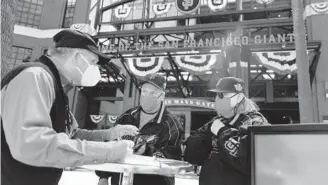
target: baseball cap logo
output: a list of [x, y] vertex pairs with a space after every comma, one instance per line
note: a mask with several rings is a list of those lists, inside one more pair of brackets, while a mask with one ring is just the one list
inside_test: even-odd
[[242, 88], [243, 89], [241, 84], [239, 83], [238, 83], [234, 85], [235, 89], [240, 92], [241, 90], [242, 92]]

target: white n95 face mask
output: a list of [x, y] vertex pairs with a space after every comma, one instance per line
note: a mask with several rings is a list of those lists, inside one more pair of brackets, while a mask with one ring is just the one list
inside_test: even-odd
[[82, 54], [79, 54], [81, 60], [76, 61], [76, 66], [81, 75], [80, 85], [83, 86], [87, 87], [94, 86], [100, 81], [101, 77], [100, 71], [98, 66], [89, 64], [89, 63]]
[[90, 64], [86, 58], [82, 55], [83, 54], [78, 53], [77, 54], [79, 57], [74, 58], [72, 62], [66, 62], [66, 63], [63, 67], [66, 72], [68, 75], [73, 86], [80, 86], [89, 87], [94, 86], [100, 81], [101, 77], [100, 71], [97, 65]]
[[81, 58], [81, 60], [76, 61], [77, 65], [76, 65], [78, 70], [80, 71], [82, 77], [81, 80], [81, 86], [87, 87], [91, 87], [97, 85], [98, 82], [100, 81], [101, 77], [99, 69], [100, 68], [96, 65], [91, 65], [83, 55], [79, 54]]

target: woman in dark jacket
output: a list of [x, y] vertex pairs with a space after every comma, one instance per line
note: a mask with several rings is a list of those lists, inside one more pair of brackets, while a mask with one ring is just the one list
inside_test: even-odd
[[216, 86], [216, 89], [209, 90], [207, 94], [215, 96], [215, 107], [218, 115], [211, 122], [207, 123], [186, 140], [185, 160], [193, 164], [202, 165], [199, 181], [199, 185], [243, 185], [247, 184], [248, 171], [247, 148], [247, 127], [253, 125], [259, 125], [268, 124], [266, 119], [258, 112], [258, 108], [255, 103], [244, 95], [244, 83], [241, 79], [230, 77], [226, 77], [219, 80]]

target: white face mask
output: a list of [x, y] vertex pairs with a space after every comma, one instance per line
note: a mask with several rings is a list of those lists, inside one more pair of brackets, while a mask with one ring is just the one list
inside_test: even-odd
[[244, 95], [240, 93], [238, 94], [233, 95], [233, 92], [232, 94], [222, 98], [222, 99], [218, 97], [215, 98], [215, 107], [218, 114], [223, 116], [224, 117], [228, 118], [234, 115], [234, 109], [238, 103], [239, 103], [243, 100], [244, 96]]
[[90, 65], [83, 55], [80, 54], [82, 60], [77, 63], [81, 63], [82, 61], [89, 66], [85, 67], [83, 72], [81, 68], [79, 67], [82, 65], [77, 65], [77, 67], [80, 72], [82, 76], [81, 81], [81, 86], [86, 86], [84, 87], [90, 86], [94, 86], [100, 81], [101, 77], [100, 71], [98, 66], [96, 65]]
[[79, 53], [78, 52], [79, 60], [77, 60], [73, 59], [73, 62], [68, 62], [62, 67], [66, 68], [64, 69], [70, 78], [71, 83], [75, 86], [80, 86], [89, 87], [94, 86], [100, 81], [101, 77], [101, 75], [98, 66], [96, 65], [89, 64], [88, 60], [81, 54]]

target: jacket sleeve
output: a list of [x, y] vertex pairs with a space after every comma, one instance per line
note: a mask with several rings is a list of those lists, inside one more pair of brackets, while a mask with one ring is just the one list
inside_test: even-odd
[[209, 153], [212, 148], [212, 135], [209, 126], [212, 123], [208, 123], [196, 131], [196, 133], [192, 135], [188, 138], [187, 139], [185, 143], [186, 146], [184, 154], [184, 160], [185, 160], [193, 164], [200, 165], [202, 165], [207, 157]]
[[109, 129], [99, 130], [90, 130], [78, 128], [78, 124], [73, 114], [70, 111], [72, 121], [73, 123], [73, 130], [71, 139], [77, 139], [91, 141], [103, 141], [110, 140], [110, 136]]
[[[100, 179], [107, 179], [115, 174], [115, 173], [103, 171], [100, 171], [96, 170], [95, 173]], [[127, 112], [125, 112], [119, 117], [118, 118], [115, 123], [114, 126], [121, 124], [125, 123], [124, 122], [125, 114], [126, 116]], [[106, 141], [108, 140], [103, 140]]]
[[[163, 133], [163, 134], [159, 139], [161, 140], [154, 146], [147, 145], [147, 147], [148, 153], [147, 151], [145, 152], [159, 157], [162, 157], [170, 159], [181, 160], [182, 154], [181, 147], [181, 143], [183, 132], [183, 130], [182, 125], [174, 115], [168, 115], [168, 117], [165, 121], [166, 124], [170, 125], [168, 133]], [[164, 136], [164, 135], [168, 135], [169, 136]]]
[[248, 174], [248, 167], [249, 163], [248, 158], [248, 147], [249, 149], [247, 130], [249, 126], [253, 125], [257, 125], [268, 124], [265, 118], [261, 116], [248, 116], [248, 119], [244, 122], [242, 124], [238, 129], [225, 126], [219, 130], [218, 135], [218, 145], [220, 150], [220, 154], [221, 160], [229, 164], [237, 170], [244, 174]]

